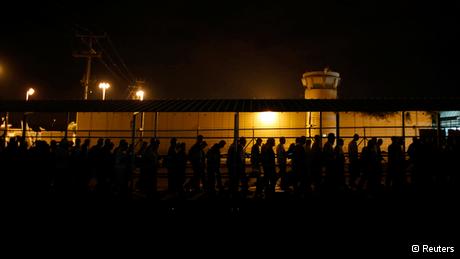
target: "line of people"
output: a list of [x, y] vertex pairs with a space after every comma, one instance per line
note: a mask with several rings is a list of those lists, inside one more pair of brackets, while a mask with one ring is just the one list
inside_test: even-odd
[[[228, 182], [224, 181], [221, 173], [223, 156], [221, 150], [227, 145], [223, 139], [207, 149], [207, 144], [202, 135], [197, 136], [196, 142], [188, 151], [185, 143], [179, 143], [175, 137], [171, 139], [168, 151], [163, 160], [163, 165], [167, 168], [168, 182], [168, 191], [180, 196], [202, 192], [212, 195], [225, 192], [232, 197], [245, 197], [249, 194], [251, 178], [255, 179], [255, 198], [271, 198], [278, 183], [281, 190], [303, 195], [310, 192], [338, 192], [350, 190], [365, 190], [371, 193], [377, 193], [384, 187], [393, 191], [402, 191], [407, 185], [408, 172], [412, 183], [420, 191], [428, 190], [434, 183], [444, 185], [455, 183], [458, 176], [450, 168], [457, 168], [455, 162], [459, 154], [459, 136], [449, 136], [446, 141], [437, 146], [431, 138], [414, 138], [408, 149], [409, 160], [407, 160], [403, 148], [403, 139], [399, 137], [391, 137], [392, 142], [388, 147], [388, 161], [384, 164], [384, 157], [380, 148], [383, 142], [375, 138], [370, 139], [359, 152], [359, 137], [356, 133], [348, 144], [348, 167], [346, 167], [346, 156], [343, 149], [344, 141], [330, 132], [324, 145], [320, 136], [315, 136], [312, 140], [304, 136], [299, 137], [286, 149], [286, 138], [280, 137], [277, 146], [274, 138], [268, 138], [264, 144], [262, 138], [257, 138], [251, 149], [250, 153], [246, 153], [247, 143], [246, 138], [242, 137], [228, 147], [225, 165], [228, 173]], [[148, 198], [157, 197], [158, 173], [162, 160], [158, 151], [160, 142], [152, 138], [149, 143], [143, 141], [137, 151], [123, 139], [116, 148], [110, 139], [99, 139], [95, 145], [90, 148], [90, 140], [86, 139], [82, 144], [80, 138], [74, 143], [65, 139], [58, 142], [37, 141], [30, 147], [19, 136], [6, 143], [4, 138], [0, 138], [0, 161], [2, 174], [5, 179], [3, 189], [21, 193], [36, 194], [53, 192], [64, 196], [73, 194], [120, 197], [128, 197], [134, 189], [139, 189]], [[188, 161], [193, 169], [192, 177], [187, 181], [186, 173]], [[133, 172], [137, 167], [140, 173], [137, 186], [133, 180]], [[247, 170], [246, 161], [249, 157], [251, 171]], [[346, 181], [346, 170], [350, 180]]]

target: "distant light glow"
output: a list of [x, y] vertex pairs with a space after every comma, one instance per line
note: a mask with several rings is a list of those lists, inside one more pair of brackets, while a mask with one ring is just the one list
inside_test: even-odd
[[110, 84], [105, 82], [101, 82], [100, 84], [99, 82], [99, 88], [102, 89], [102, 100], [105, 100], [106, 93], [106, 89], [110, 88]]
[[102, 89], [106, 89], [110, 88], [110, 84], [105, 82], [101, 82], [99, 85], [99, 88]]
[[136, 97], [137, 95], [138, 99], [142, 101], [144, 97], [144, 93], [145, 94], [143, 90], [139, 90], [136, 92]]
[[35, 91], [33, 88], [29, 88], [27, 92], [26, 93], [26, 101], [30, 98], [28, 97], [32, 95], [36, 92]]
[[276, 122], [278, 115], [276, 112], [260, 112], [262, 113], [258, 113], [258, 121], [264, 126], [271, 126]]
[[33, 95], [35, 92], [36, 91], [32, 88], [28, 88], [30, 89], [26, 92], [30, 95]]

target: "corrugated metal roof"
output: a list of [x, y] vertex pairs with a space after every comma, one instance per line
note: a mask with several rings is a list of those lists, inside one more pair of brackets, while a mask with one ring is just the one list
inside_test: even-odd
[[441, 118], [456, 118], [460, 117], [460, 111], [444, 111], [446, 112], [441, 112]]
[[42, 101], [38, 100], [22, 101], [0, 101], [0, 111], [19, 112], [29, 111], [42, 112], [131, 112], [139, 111], [148, 112], [253, 112], [269, 111], [290, 112], [317, 111], [364, 111], [368, 112], [377, 111], [383, 112], [400, 111], [443, 111], [460, 110], [460, 99], [456, 98], [450, 99], [364, 99], [332, 100], [278, 99], [190, 99], [146, 100], [142, 101], [130, 100], [85, 101], [73, 100], [69, 101], [57, 100], [52, 100]]

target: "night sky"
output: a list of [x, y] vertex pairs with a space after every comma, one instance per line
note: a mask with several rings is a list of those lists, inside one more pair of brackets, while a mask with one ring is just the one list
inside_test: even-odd
[[[126, 99], [128, 84], [136, 78], [148, 81], [147, 98], [303, 98], [303, 89], [300, 79], [304, 71], [321, 70], [326, 67], [341, 73], [342, 81], [339, 93], [342, 98], [393, 97], [443, 97], [460, 96], [456, 75], [459, 68], [459, 4], [454, 1], [420, 3], [416, 1], [380, 1], [380, 3], [367, 1], [344, 1], [340, 3], [329, 1], [305, 1], [255, 2], [247, 3], [235, 1], [164, 1], [168, 3], [125, 1], [86, 2], [80, 1], [71, 4], [32, 3], [2, 4], [0, 50], [0, 64], [2, 68], [0, 79], [0, 99], [23, 99], [27, 88], [31, 86], [37, 89], [36, 99], [81, 99], [83, 90], [80, 83], [85, 69], [85, 60], [72, 57], [73, 52], [84, 50], [86, 46], [74, 34], [107, 33], [110, 39], [101, 39], [95, 46], [95, 50], [103, 52], [103, 59], [93, 62], [92, 86], [103, 80], [111, 82], [112, 87], [107, 94], [109, 99]], [[101, 98], [100, 90], [96, 88], [90, 98]]]

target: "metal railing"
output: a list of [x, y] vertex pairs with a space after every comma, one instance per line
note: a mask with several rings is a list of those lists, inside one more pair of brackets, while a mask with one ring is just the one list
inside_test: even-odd
[[[225, 129], [187, 129], [147, 130], [141, 131], [136, 129], [134, 133], [136, 143], [146, 141], [155, 136], [160, 140], [160, 153], [164, 152], [169, 145], [169, 140], [173, 137], [177, 138], [179, 142], [185, 142], [189, 148], [194, 142], [197, 135], [203, 135], [208, 143], [209, 147], [221, 140], [225, 140], [228, 144], [233, 142], [233, 137], [234, 129], [227, 128]], [[402, 130], [402, 126], [398, 125], [390, 126], [373, 126], [351, 127], [338, 127], [341, 132], [340, 137], [345, 140], [344, 150], [347, 150], [348, 140], [352, 139], [354, 134], [358, 133], [360, 136], [359, 146], [365, 146], [370, 138], [378, 138], [384, 140], [384, 150], [390, 142], [390, 138], [394, 136], [399, 137], [403, 137]], [[307, 136], [307, 138], [314, 138], [306, 134], [311, 130], [319, 130], [319, 127], [314, 127], [308, 128], [239, 128], [239, 135], [247, 138], [247, 147], [259, 137], [263, 139], [270, 137], [278, 138], [282, 136], [286, 138], [286, 149], [290, 143], [294, 143], [296, 138], [302, 136]], [[68, 132], [68, 139], [75, 141], [76, 138], [92, 140], [102, 138], [110, 138], [116, 145], [120, 139], [131, 139], [133, 135], [133, 130], [73, 130]], [[39, 133], [31, 130], [26, 131], [27, 140], [32, 144], [37, 140], [43, 140], [49, 142], [52, 140], [59, 142], [65, 135], [65, 131], [52, 131]], [[424, 126], [412, 126], [410, 127], [405, 127], [404, 141], [410, 144], [412, 137], [420, 137], [420, 130], [430, 130], [436, 133], [436, 128]], [[321, 136], [324, 144], [327, 133], [336, 131], [337, 127], [322, 127], [323, 136]], [[22, 132], [14, 132], [18, 137]], [[401, 134], [391, 134], [399, 132]], [[10, 136], [13, 132], [10, 132]]]

